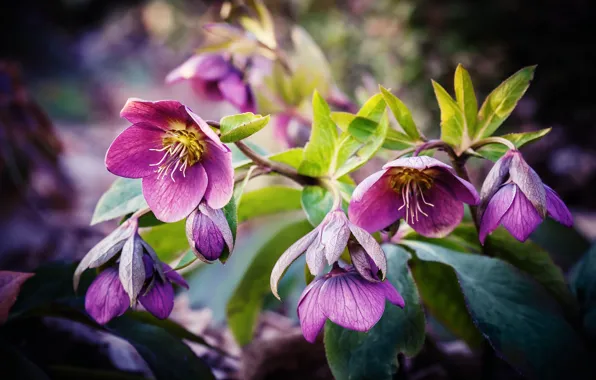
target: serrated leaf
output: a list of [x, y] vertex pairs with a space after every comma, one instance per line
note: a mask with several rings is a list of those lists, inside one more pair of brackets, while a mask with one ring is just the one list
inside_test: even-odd
[[[509, 134], [500, 136], [510, 141], [518, 148], [535, 141], [538, 140], [548, 134], [552, 128], [547, 128], [536, 131]], [[477, 150], [477, 151], [481, 156], [494, 162], [504, 155], [508, 149], [507, 147], [501, 144], [490, 144], [484, 146]]]
[[470, 75], [461, 64], [458, 65], [455, 73], [454, 84], [456, 99], [459, 106], [464, 116], [465, 127], [464, 129], [468, 131], [468, 135], [471, 139], [475, 136], [475, 132], [478, 108], [477, 101]]
[[404, 244], [415, 251], [418, 259], [443, 264], [453, 268], [457, 276], [470, 313], [477, 326], [490, 342], [494, 349], [505, 359], [529, 377], [542, 379], [583, 378], [585, 367], [586, 352], [583, 342], [576, 332], [563, 316], [560, 305], [536, 282], [521, 273], [512, 266], [499, 259], [478, 255], [464, 254], [426, 243], [409, 241]]
[[441, 113], [441, 140], [453, 146], [456, 152], [460, 153], [466, 149], [470, 141], [468, 134], [463, 113], [459, 106], [441, 85], [434, 81], [432, 83]]
[[397, 121], [408, 137], [410, 141], [416, 141], [421, 139], [421, 134], [416, 126], [410, 111], [403, 102], [388, 90], [381, 86], [380, 87], [381, 93], [386, 103], [391, 110]]
[[414, 356], [421, 350], [425, 339], [425, 318], [416, 287], [407, 265], [410, 255], [402, 248], [394, 246], [382, 246], [387, 254], [387, 279], [400, 293], [404, 299], [405, 305], [404, 310], [386, 301], [385, 311], [380, 321], [367, 333], [350, 331], [330, 322], [326, 322], [324, 339], [327, 358], [334, 377], [339, 380], [348, 379], [391, 379], [397, 368], [397, 354], [401, 352], [409, 356]]
[[298, 169], [300, 174], [316, 177], [324, 176], [328, 174], [338, 138], [337, 133], [337, 128], [330, 116], [330, 111], [329, 107], [323, 98], [315, 91], [313, 95], [313, 124], [309, 141], [304, 149], [304, 155], [303, 160]]
[[312, 229], [311, 225], [305, 220], [284, 224], [271, 239], [263, 244], [254, 257], [252, 261], [228, 302], [226, 310], [228, 326], [239, 345], [243, 346], [249, 343], [252, 339], [257, 320], [262, 308], [265, 297], [270, 293], [269, 279], [271, 270], [279, 257], [289, 246]]
[[97, 204], [92, 218], [91, 225], [94, 225], [109, 220], [121, 217], [135, 212], [148, 206], [142, 194], [142, 188], [141, 179], [118, 178], [102, 196]]
[[249, 219], [261, 216], [284, 212], [299, 210], [301, 207], [301, 190], [283, 186], [271, 186], [245, 193], [242, 198], [238, 207], [238, 223], [241, 223]]
[[301, 200], [302, 207], [306, 214], [309, 222], [314, 226], [319, 225], [326, 215], [331, 211], [333, 204], [333, 195], [325, 188], [318, 186], [307, 186], [302, 189]]
[[509, 116], [517, 104], [528, 88], [533, 77], [536, 66], [531, 66], [521, 69], [503, 82], [488, 95], [481, 108], [478, 114], [475, 138], [481, 138], [491, 136], [498, 128]]
[[242, 114], [227, 116], [220, 120], [220, 128], [221, 134], [220, 138], [222, 142], [227, 143], [235, 142], [246, 138], [261, 130], [263, 128], [269, 123], [270, 117], [269, 115], [264, 116], [258, 115], [249, 112]]

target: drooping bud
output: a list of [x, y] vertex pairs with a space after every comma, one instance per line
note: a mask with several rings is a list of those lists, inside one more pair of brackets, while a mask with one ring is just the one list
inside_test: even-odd
[[214, 209], [210, 207], [205, 203], [201, 203], [198, 208], [193, 211], [187, 219], [186, 226], [186, 233], [189, 244], [195, 254], [201, 261], [210, 262], [219, 259], [227, 248], [230, 253], [233, 251], [234, 243], [233, 235], [230, 227], [222, 209]]

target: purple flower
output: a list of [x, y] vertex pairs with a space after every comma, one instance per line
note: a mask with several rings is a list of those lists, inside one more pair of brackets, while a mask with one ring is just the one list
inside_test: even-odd
[[442, 237], [450, 233], [462, 220], [464, 210], [463, 203], [475, 205], [479, 202], [478, 194], [470, 183], [458, 177], [451, 167], [431, 157], [430, 156], [400, 158], [384, 165], [382, 170], [371, 175], [358, 185], [353, 193], [348, 212], [350, 219], [365, 230], [371, 233], [385, 228], [402, 218], [418, 233], [427, 237]]
[[[129, 298], [120, 280], [118, 267], [109, 267], [102, 271], [94, 280], [87, 291], [85, 299], [85, 309], [98, 324], [106, 324], [112, 319], [125, 313], [131, 304]], [[161, 262], [163, 277], [160, 275], [155, 263], [148, 255], [143, 255], [143, 262], [145, 269], [145, 279], [143, 289], [140, 294], [139, 301], [145, 309], [159, 319], [164, 319], [168, 317], [173, 309], [174, 299], [174, 292], [172, 283], [188, 288], [186, 281], [179, 274], [164, 263]]]
[[197, 115], [177, 101], [159, 101], [153, 102], [134, 99], [129, 99], [120, 114], [133, 124], [119, 135], [111, 145], [106, 155], [106, 165], [108, 170], [117, 175], [128, 178], [142, 178], [143, 195], [157, 218], [165, 222], [175, 222], [188, 216], [204, 198], [209, 206], [215, 209], [221, 208], [228, 203], [232, 196], [234, 183], [231, 150], [221, 142], [213, 130]]
[[255, 112], [255, 100], [250, 86], [244, 81], [242, 72], [235, 67], [230, 60], [226, 59], [221, 55], [213, 54], [206, 54], [202, 55], [195, 55], [182, 64], [167, 75], [166, 80], [168, 84], [179, 82], [183, 80], [190, 80], [193, 88], [199, 97], [211, 101], [228, 101], [242, 112]]
[[219, 259], [226, 248], [231, 254], [234, 244], [234, 238], [230, 227], [222, 209], [213, 209], [204, 203], [201, 203], [198, 208], [191, 213], [186, 222], [186, 233], [189, 244], [195, 254], [201, 261], [208, 262]]
[[352, 267], [345, 269], [335, 266], [329, 273], [312, 281], [304, 290], [298, 304], [298, 315], [303, 334], [306, 340], [313, 343], [324, 325], [326, 318], [347, 329], [358, 331], [368, 331], [379, 321], [383, 314], [386, 300], [397, 306], [403, 308], [405, 304], [402, 297], [389, 281], [383, 281], [371, 282], [365, 279]]
[[518, 240], [525, 241], [547, 215], [566, 226], [570, 227], [573, 223], [573, 219], [569, 210], [554, 190], [543, 184], [536, 172], [527, 164], [518, 150], [510, 150], [497, 161], [487, 176], [481, 190], [481, 203], [478, 210], [478, 215], [481, 222], [479, 234], [480, 241], [484, 244], [485, 238], [501, 224]]
[[310, 138], [311, 129], [309, 125], [295, 118], [291, 115], [286, 113], [280, 113], [274, 117], [274, 137], [287, 148], [304, 147]]
[[348, 244], [350, 253], [354, 261], [362, 264], [357, 265], [357, 269], [368, 276], [367, 269], [371, 269], [375, 278], [379, 269], [384, 279], [386, 271], [386, 258], [382, 249], [373, 237], [361, 228], [350, 222], [342, 210], [338, 209], [330, 212], [318, 226], [287, 249], [277, 261], [272, 271], [270, 283], [273, 294], [278, 298], [277, 285], [286, 270], [302, 253], [306, 252], [306, 261], [311, 273], [316, 276], [322, 272], [326, 264], [332, 265], [337, 262]]

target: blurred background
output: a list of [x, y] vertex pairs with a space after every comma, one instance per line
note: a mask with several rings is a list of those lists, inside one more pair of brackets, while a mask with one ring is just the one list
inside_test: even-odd
[[[50, 259], [80, 257], [113, 226], [109, 224], [87, 227], [97, 200], [115, 178], [105, 170], [103, 159], [111, 140], [128, 125], [118, 113], [128, 97], [149, 99], [178, 99], [206, 119], [217, 119], [234, 109], [201, 102], [186, 85], [165, 86], [165, 75], [191, 55], [204, 39], [201, 24], [218, 19], [221, 2], [180, 0], [20, 0], [3, 3], [0, 22], [0, 269], [29, 270]], [[460, 62], [470, 71], [480, 101], [507, 76], [524, 66], [538, 64], [537, 74], [525, 97], [502, 128], [503, 133], [553, 127], [551, 134], [522, 151], [543, 180], [557, 191], [573, 211], [580, 234], [589, 239], [596, 237], [596, 148], [596, 50], [590, 36], [596, 14], [596, 3], [589, 0], [492, 0], [488, 1], [462, 0], [343, 0], [265, 1], [281, 31], [291, 23], [303, 26], [326, 53], [338, 86], [354, 100], [377, 88], [377, 83], [394, 90], [410, 108], [428, 137], [439, 135], [439, 113], [430, 82], [432, 78], [451, 90], [453, 71]], [[203, 333], [209, 323], [223, 319], [226, 295], [190, 294], [181, 307], [209, 305], [206, 318], [179, 317], [195, 321]], [[588, 241], [580, 239], [577, 247], [560, 246], [558, 263], [569, 266], [585, 249]], [[190, 285], [200, 289], [222, 274], [211, 272]], [[476, 179], [488, 169], [474, 160]], [[287, 328], [294, 323], [273, 318], [271, 323]], [[226, 268], [229, 279], [246, 267]], [[268, 135], [261, 135], [262, 143], [274, 150]]]

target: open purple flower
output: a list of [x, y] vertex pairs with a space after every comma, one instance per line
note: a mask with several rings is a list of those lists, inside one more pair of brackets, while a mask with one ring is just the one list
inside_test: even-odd
[[153, 102], [134, 99], [129, 99], [120, 114], [133, 124], [119, 135], [111, 145], [106, 155], [106, 165], [108, 170], [117, 175], [128, 178], [142, 178], [143, 195], [157, 218], [165, 222], [175, 222], [188, 216], [204, 198], [209, 206], [215, 209], [221, 208], [228, 203], [232, 196], [234, 183], [231, 150], [222, 143], [207, 123], [189, 109], [177, 101], [159, 101]]
[[313, 343], [327, 319], [347, 329], [358, 331], [368, 331], [379, 321], [383, 314], [386, 300], [397, 306], [403, 308], [405, 304], [403, 298], [389, 281], [383, 281], [371, 282], [365, 279], [352, 267], [342, 268], [336, 265], [329, 273], [312, 281], [303, 291], [298, 304], [298, 315], [303, 334], [306, 340]]
[[341, 255], [350, 242], [349, 250], [352, 257], [356, 256], [359, 263], [358, 269], [364, 273], [371, 268], [370, 260], [374, 266], [374, 276], [380, 270], [384, 279], [386, 271], [386, 257], [380, 246], [372, 236], [361, 228], [350, 222], [342, 210], [338, 209], [330, 212], [316, 228], [290, 246], [277, 261], [272, 271], [270, 283], [273, 294], [278, 298], [277, 285], [286, 270], [302, 253], [306, 252], [306, 261], [311, 273], [316, 276], [322, 272], [326, 264], [332, 265], [338, 261]]
[[525, 241], [547, 215], [566, 226], [570, 226], [574, 223], [571, 214], [566, 206], [554, 190], [543, 184], [536, 172], [527, 164], [518, 150], [510, 150], [497, 161], [487, 176], [481, 190], [481, 197], [482, 201], [478, 210], [478, 215], [481, 222], [479, 234], [480, 241], [484, 244], [485, 238], [501, 224], [518, 240]]
[[168, 74], [166, 78], [166, 83], [170, 84], [186, 80], [190, 80], [192, 87], [199, 97], [211, 101], [227, 101], [243, 112], [255, 112], [255, 100], [250, 86], [243, 78], [242, 72], [235, 67], [231, 61], [218, 54], [204, 54], [202, 55], [195, 55]]
[[232, 252], [234, 244], [234, 238], [230, 227], [222, 209], [213, 209], [204, 203], [201, 203], [197, 209], [191, 213], [186, 222], [186, 233], [189, 244], [194, 253], [201, 261], [210, 262], [219, 259], [227, 247], [228, 253]]
[[353, 193], [348, 212], [350, 219], [365, 230], [372, 233], [385, 228], [402, 218], [418, 233], [427, 237], [442, 237], [450, 233], [460, 222], [463, 216], [463, 203], [478, 205], [479, 197], [473, 185], [457, 176], [451, 167], [431, 157], [430, 156], [400, 158], [384, 165], [382, 170], [373, 174], [360, 183]]
[[[118, 267], [109, 267], [102, 271], [94, 280], [87, 291], [85, 299], [85, 309], [98, 324], [106, 324], [112, 319], [125, 313], [131, 304], [129, 298], [120, 280]], [[164, 263], [161, 263], [164, 276], [162, 277], [156, 267], [156, 263], [147, 255], [143, 255], [143, 262], [145, 269], [145, 282], [138, 301], [142, 304], [145, 309], [159, 319], [164, 319], [168, 317], [173, 309], [174, 297], [173, 283], [188, 289], [188, 284], [179, 274]]]

